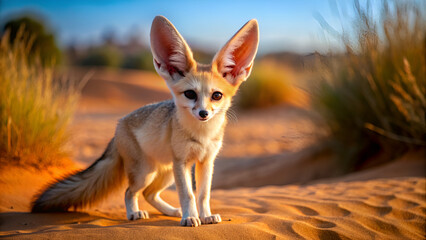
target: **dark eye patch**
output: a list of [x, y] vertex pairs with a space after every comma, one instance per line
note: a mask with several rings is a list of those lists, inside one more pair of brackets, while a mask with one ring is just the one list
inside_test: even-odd
[[197, 95], [195, 91], [191, 90], [186, 90], [184, 93], [185, 97], [191, 100], [195, 100], [197, 99]]

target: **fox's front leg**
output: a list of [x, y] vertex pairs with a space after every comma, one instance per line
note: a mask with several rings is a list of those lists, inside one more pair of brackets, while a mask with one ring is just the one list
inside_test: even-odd
[[197, 195], [199, 214], [200, 219], [203, 224], [213, 224], [221, 222], [221, 218], [219, 214], [211, 214], [210, 203], [210, 195], [212, 178], [213, 170], [213, 160], [201, 162], [197, 161], [195, 170], [197, 190]]
[[195, 198], [194, 194], [192, 190], [192, 184], [190, 170], [190, 165], [185, 162], [179, 161], [175, 161], [173, 166], [175, 181], [179, 197], [181, 207], [182, 211], [182, 215], [181, 226], [191, 226], [196, 227], [202, 224], [198, 215]]

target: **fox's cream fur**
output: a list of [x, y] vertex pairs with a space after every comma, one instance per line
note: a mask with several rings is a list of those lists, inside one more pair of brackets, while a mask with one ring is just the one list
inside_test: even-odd
[[[33, 202], [32, 212], [59, 211], [66, 211], [70, 208], [77, 208], [89, 206], [101, 200], [118, 187], [127, 177], [128, 185], [125, 195], [127, 218], [133, 220], [148, 217], [148, 213], [138, 208], [138, 198], [140, 191], [150, 204], [163, 213], [170, 216], [182, 217], [181, 226], [197, 226], [201, 224], [221, 222], [220, 214], [211, 214], [209, 202], [214, 160], [221, 147], [226, 123], [226, 113], [240, 84], [247, 79], [251, 71], [258, 44], [258, 25], [256, 20], [251, 20], [240, 29], [216, 55], [210, 65], [198, 64], [193, 58], [190, 48], [174, 26], [165, 17], [157, 16], [152, 23], [151, 36], [151, 44], [154, 65], [157, 71], [165, 80], [173, 96], [173, 100], [166, 101], [142, 107], [126, 116], [119, 121], [114, 138], [110, 142], [104, 154], [87, 169], [70, 176], [51, 185]], [[160, 193], [174, 182], [175, 181], [179, 197], [181, 208], [172, 207], [161, 199]], [[191, 166], [195, 163], [197, 197], [193, 194], [191, 176]]]

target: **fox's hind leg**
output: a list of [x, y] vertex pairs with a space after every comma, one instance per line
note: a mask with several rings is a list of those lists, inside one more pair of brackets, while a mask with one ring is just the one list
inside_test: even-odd
[[172, 184], [174, 179], [171, 169], [159, 172], [158, 173], [153, 181], [143, 192], [145, 199], [153, 206], [158, 210], [164, 214], [169, 216], [182, 217], [182, 213], [180, 208], [175, 208], [167, 203], [160, 197], [160, 193]]
[[140, 191], [144, 190], [147, 186], [151, 184], [154, 179], [156, 175], [156, 172], [154, 167], [147, 164], [142, 164], [147, 162], [142, 160], [137, 164], [127, 171], [129, 182], [129, 186], [126, 191], [125, 196], [125, 203], [126, 207], [127, 217], [130, 220], [144, 219], [149, 218], [147, 211], [139, 211], [138, 200]]

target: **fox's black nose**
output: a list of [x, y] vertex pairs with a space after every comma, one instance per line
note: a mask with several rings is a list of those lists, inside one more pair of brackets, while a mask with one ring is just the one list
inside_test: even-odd
[[199, 116], [202, 118], [206, 118], [208, 115], [208, 111], [204, 110], [200, 110], [202, 111], [199, 111]]

